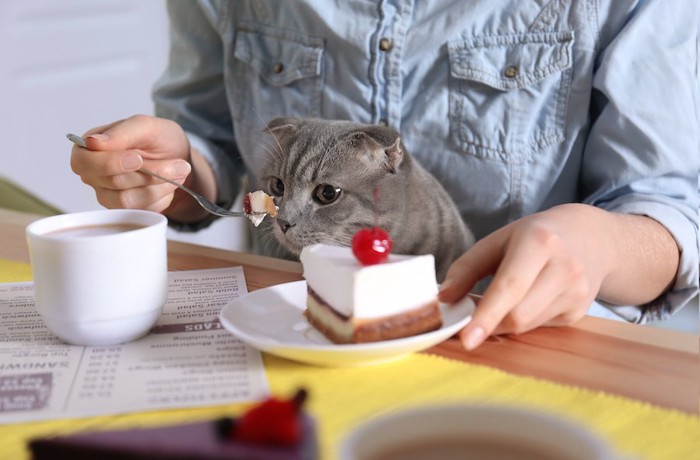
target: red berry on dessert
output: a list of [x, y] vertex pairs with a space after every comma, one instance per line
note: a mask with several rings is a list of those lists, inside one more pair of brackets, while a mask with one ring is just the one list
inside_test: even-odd
[[283, 400], [273, 397], [253, 407], [241, 417], [233, 427], [232, 434], [234, 440], [247, 443], [274, 445], [294, 445], [298, 443], [301, 435], [300, 415], [301, 407], [306, 395], [305, 390], [300, 390], [292, 400]]
[[353, 253], [358, 260], [364, 265], [372, 265], [381, 263], [387, 260], [389, 254], [393, 246], [393, 243], [388, 233], [383, 229], [379, 227], [373, 227], [371, 228], [364, 228], [360, 230], [353, 236], [351, 245]]

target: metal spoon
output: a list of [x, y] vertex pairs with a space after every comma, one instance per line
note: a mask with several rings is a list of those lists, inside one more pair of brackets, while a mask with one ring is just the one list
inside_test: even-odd
[[[138, 171], [174, 185], [188, 193], [190, 195], [208, 212], [215, 215], [225, 217], [238, 217], [259, 216], [263, 216], [267, 214], [266, 212], [257, 212], [247, 213], [239, 211], [230, 211], [214, 203], [185, 186], [176, 182], [161, 176], [145, 168], [140, 168]], [[69, 140], [80, 147], [87, 149], [87, 145], [84, 139], [80, 136], [70, 133], [66, 135]]]

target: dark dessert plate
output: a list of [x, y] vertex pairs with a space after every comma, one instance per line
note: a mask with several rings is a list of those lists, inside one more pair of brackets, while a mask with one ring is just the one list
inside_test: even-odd
[[262, 351], [296, 361], [323, 366], [352, 366], [374, 364], [399, 358], [431, 347], [449, 338], [465, 326], [471, 319], [475, 305], [472, 299], [468, 297], [453, 305], [440, 305], [443, 318], [443, 326], [438, 330], [406, 338], [361, 344], [334, 344], [309, 324], [303, 314], [306, 303], [307, 289], [305, 280], [273, 286], [250, 293], [233, 301], [224, 307], [220, 315], [220, 321], [225, 328], [248, 344]]

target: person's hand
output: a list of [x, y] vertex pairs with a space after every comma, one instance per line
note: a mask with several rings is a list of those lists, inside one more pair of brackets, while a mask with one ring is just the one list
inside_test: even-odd
[[120, 208], [141, 209], [163, 212], [174, 204], [176, 187], [136, 171], [142, 167], [180, 183], [185, 182], [192, 168], [191, 164], [190, 145], [186, 135], [179, 125], [169, 120], [143, 115], [136, 115], [129, 118], [89, 130], [84, 136], [88, 149], [73, 146], [71, 160], [71, 168], [83, 181], [94, 189], [99, 203], [108, 208]]
[[481, 299], [471, 321], [459, 334], [466, 349], [473, 350], [492, 334], [522, 333], [540, 326], [561, 326], [577, 321], [586, 313], [610, 270], [611, 254], [615, 253], [601, 215], [604, 211], [584, 205], [563, 205], [543, 212], [525, 217], [498, 230], [479, 241], [450, 267], [440, 291], [440, 301], [450, 303], [459, 300], [483, 277], [494, 275]]

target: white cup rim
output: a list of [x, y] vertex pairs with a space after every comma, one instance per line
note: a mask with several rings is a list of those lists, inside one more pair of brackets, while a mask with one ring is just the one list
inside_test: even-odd
[[91, 240], [103, 238], [113, 238], [147, 229], [150, 227], [167, 224], [167, 218], [161, 214], [152, 211], [131, 209], [106, 209], [100, 210], [61, 214], [42, 218], [29, 224], [26, 228], [26, 235], [35, 239], [53, 240], [60, 239], [58, 236], [47, 234], [57, 230], [86, 225], [124, 224], [129, 223], [143, 226], [145, 228], [132, 230], [121, 234], [99, 235], [84, 235], [71, 237], [76, 240]]

